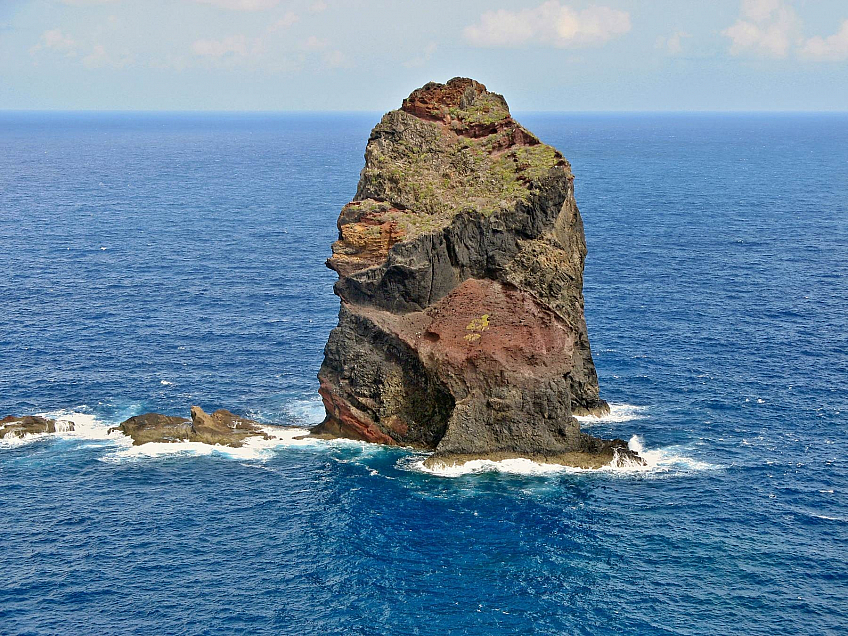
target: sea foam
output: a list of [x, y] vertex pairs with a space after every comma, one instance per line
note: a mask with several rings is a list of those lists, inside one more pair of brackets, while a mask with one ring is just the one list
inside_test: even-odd
[[314, 425], [319, 423], [324, 419], [325, 411], [323, 401], [319, 398], [311, 398], [294, 400], [288, 404], [285, 410], [288, 415], [298, 424], [307, 425]]
[[575, 416], [582, 426], [591, 426], [592, 424], [609, 423], [619, 423], [634, 420], [644, 419], [646, 417], [647, 407], [625, 404], [610, 404], [610, 412], [603, 416], [596, 416], [592, 415], [582, 416]]
[[298, 427], [283, 427], [265, 426], [260, 429], [269, 435], [270, 439], [255, 437], [247, 439], [242, 447], [215, 445], [198, 442], [149, 442], [135, 447], [130, 438], [121, 434], [118, 440], [122, 448], [101, 458], [102, 461], [117, 463], [123, 461], [178, 456], [218, 456], [241, 460], [266, 460], [272, 457], [277, 449], [289, 447], [316, 446], [323, 440], [305, 437], [309, 430]]
[[37, 433], [18, 436], [8, 436], [0, 440], [0, 448], [9, 448], [21, 446], [41, 440], [52, 438], [60, 438], [90, 440], [100, 440], [115, 439], [115, 434], [109, 434], [109, 426], [92, 414], [68, 410], [52, 411], [36, 414], [43, 418], [55, 420], [56, 433]]
[[631, 450], [638, 453], [645, 461], [643, 465], [628, 459], [615, 457], [609, 465], [594, 469], [587, 469], [554, 464], [536, 462], [529, 459], [516, 458], [497, 461], [487, 460], [473, 460], [458, 465], [429, 467], [425, 465], [425, 458], [417, 457], [413, 460], [398, 464], [409, 469], [442, 477], [454, 478], [467, 475], [496, 472], [513, 475], [540, 476], [559, 474], [605, 474], [625, 476], [632, 475], [646, 475], [650, 476], [686, 474], [693, 472], [721, 468], [719, 466], [691, 458], [684, 454], [684, 449], [674, 446], [651, 450], [645, 448], [643, 439], [634, 434], [629, 441], [628, 446]]

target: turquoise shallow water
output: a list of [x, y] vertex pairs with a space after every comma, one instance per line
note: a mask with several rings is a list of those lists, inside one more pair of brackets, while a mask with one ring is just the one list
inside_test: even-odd
[[48, 413], [75, 420], [79, 432], [0, 446], [0, 633], [538, 634], [838, 634], [848, 630], [848, 495], [845, 431], [848, 414], [848, 117], [814, 115], [525, 115], [520, 120], [571, 159], [589, 246], [585, 293], [588, 324], [604, 397], [617, 405], [612, 418], [587, 424], [596, 435], [636, 438], [651, 459], [650, 470], [591, 473], [551, 472], [520, 464], [448, 476], [422, 472], [416, 453], [351, 443], [286, 443], [229, 454], [187, 447], [168, 453], [134, 453], [105, 429], [132, 414], [153, 410], [184, 414], [190, 405], [225, 407], [270, 422], [305, 425], [321, 417], [315, 375], [338, 307], [325, 266], [338, 211], [354, 192], [367, 134], [379, 116], [1, 114], [0, 130], [0, 413]]

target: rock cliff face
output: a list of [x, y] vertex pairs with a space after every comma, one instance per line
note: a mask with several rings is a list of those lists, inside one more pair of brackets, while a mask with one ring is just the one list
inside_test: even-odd
[[371, 133], [356, 194], [338, 218], [339, 235], [327, 264], [340, 275], [334, 291], [342, 299], [338, 325], [331, 333], [318, 379], [327, 417], [312, 433], [436, 450], [433, 460], [447, 462], [479, 457], [531, 457], [587, 466], [607, 464], [614, 454], [628, 454], [622, 440], [603, 442], [582, 433], [574, 414], [603, 414], [609, 407], [601, 400], [584, 318], [582, 278], [586, 247], [581, 217], [574, 199], [572, 172], [564, 157], [513, 120], [504, 98], [471, 79], [456, 78], [445, 84], [430, 83], [412, 93], [398, 110], [387, 113]]

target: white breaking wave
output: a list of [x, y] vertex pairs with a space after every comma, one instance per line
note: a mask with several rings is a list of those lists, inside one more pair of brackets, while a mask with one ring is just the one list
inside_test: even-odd
[[109, 425], [98, 420], [94, 415], [66, 410], [59, 411], [36, 414], [41, 417], [55, 420], [56, 433], [37, 433], [18, 436], [7, 436], [0, 440], [0, 448], [7, 448], [20, 446], [44, 439], [56, 437], [72, 439], [93, 440], [117, 439], [118, 433], [108, 434]]
[[615, 457], [609, 465], [596, 469], [586, 469], [554, 464], [542, 463], [520, 458], [497, 461], [487, 460], [472, 460], [459, 465], [428, 467], [424, 465], [425, 458], [418, 458], [414, 461], [407, 463], [407, 467], [417, 471], [439, 476], [452, 478], [466, 475], [493, 472], [518, 475], [537, 476], [556, 474], [583, 474], [642, 475], [685, 474], [697, 471], [716, 469], [721, 467], [684, 456], [677, 447], [652, 450], [645, 449], [643, 440], [635, 434], [628, 443], [629, 449], [637, 453], [646, 461], [645, 465]]
[[100, 460], [115, 463], [124, 461], [184, 455], [193, 456], [209, 456], [213, 455], [242, 460], [266, 460], [273, 456], [275, 450], [283, 447], [314, 446], [320, 444], [322, 440], [314, 438], [303, 438], [308, 432], [306, 428], [265, 426], [260, 428], [272, 438], [270, 440], [257, 437], [247, 439], [242, 447], [234, 447], [196, 442], [151, 442], [136, 446], [132, 445], [132, 439], [117, 432], [122, 449], [103, 457]]
[[[92, 414], [69, 410], [37, 414], [43, 417], [55, 420], [57, 432], [35, 434], [0, 439], [0, 449], [16, 447], [51, 437], [68, 439], [106, 441], [116, 446], [116, 450], [100, 457], [101, 461], [120, 462], [170, 456], [220, 456], [240, 460], [263, 461], [272, 457], [277, 450], [292, 447], [332, 448], [337, 447], [358, 447], [360, 458], [347, 461], [360, 461], [363, 455], [371, 455], [383, 451], [386, 447], [365, 442], [345, 439], [326, 440], [305, 437], [309, 430], [304, 426], [291, 427], [267, 426], [262, 428], [272, 439], [250, 438], [239, 448], [195, 442], [152, 443], [134, 446], [131, 439], [119, 431], [108, 432], [116, 424], [100, 420]], [[457, 477], [471, 474], [493, 472], [520, 475], [535, 475], [599, 473], [618, 475], [639, 475], [683, 474], [722, 467], [688, 457], [685, 448], [674, 446], [648, 450], [640, 437], [634, 434], [627, 445], [645, 460], [645, 465], [615, 457], [609, 465], [596, 469], [583, 469], [554, 464], [540, 463], [520, 458], [497, 461], [487, 460], [475, 460], [459, 465], [430, 468], [423, 465], [426, 458], [416, 454], [401, 459], [398, 463], [399, 467], [443, 477]], [[325, 416], [321, 400], [298, 400], [289, 405], [289, 412], [303, 423], [315, 424]], [[588, 418], [597, 422], [608, 421], [615, 422], [641, 418], [645, 407], [626, 405], [611, 405], [611, 414], [603, 418]]]
[[[72, 410], [63, 410], [40, 413], [36, 415], [55, 421], [56, 432], [10, 436], [0, 439], [0, 449], [9, 449], [52, 438], [103, 441], [117, 449], [100, 457], [100, 461], [117, 462], [171, 456], [207, 456], [212, 455], [241, 460], [265, 460], [273, 456], [276, 450], [292, 447], [330, 448], [335, 447], [356, 447], [366, 454], [380, 451], [381, 446], [359, 441], [342, 439], [326, 440], [305, 437], [308, 433], [306, 426], [320, 422], [324, 416], [323, 402], [319, 399], [305, 399], [292, 402], [287, 409], [290, 415], [303, 426], [286, 427], [269, 425], [261, 427], [272, 439], [255, 437], [247, 439], [244, 445], [238, 448], [220, 445], [212, 445], [199, 442], [152, 442], [137, 446], [132, 445], [132, 439], [118, 430], [109, 431], [117, 426], [117, 422], [100, 420], [96, 415]], [[84, 405], [78, 408], [88, 408]]]
[[647, 407], [625, 404], [610, 404], [610, 413], [600, 417], [592, 415], [584, 416], [575, 416], [580, 423], [585, 426], [589, 426], [600, 423], [617, 423], [646, 418]]
[[67, 410], [39, 413], [40, 417], [56, 420], [56, 433], [41, 433], [18, 436], [8, 436], [0, 440], [0, 449], [17, 447], [50, 438], [103, 441], [115, 443], [119, 449], [100, 458], [108, 462], [117, 462], [132, 459], [151, 458], [176, 455], [188, 455], [192, 456], [217, 455], [238, 459], [263, 460], [272, 456], [275, 449], [279, 448], [301, 446], [313, 446], [327, 443], [319, 439], [297, 439], [308, 434], [307, 428], [266, 426], [261, 429], [273, 438], [265, 439], [257, 437], [248, 439], [243, 446], [237, 448], [226, 446], [205, 444], [199, 442], [149, 443], [133, 447], [131, 438], [116, 430], [109, 432], [117, 424], [100, 421], [95, 415]]
[[293, 400], [286, 408], [286, 412], [299, 424], [310, 425], [315, 425], [321, 423], [325, 416], [325, 411], [322, 399], [317, 398]]

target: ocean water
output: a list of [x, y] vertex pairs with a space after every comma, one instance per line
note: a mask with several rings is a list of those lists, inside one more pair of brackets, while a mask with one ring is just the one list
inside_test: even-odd
[[107, 428], [146, 410], [185, 415], [191, 405], [222, 407], [268, 422], [305, 426], [322, 418], [315, 376], [339, 307], [325, 265], [339, 210], [354, 194], [367, 135], [379, 114], [324, 115], [26, 114], [0, 113], [0, 415], [40, 413], [75, 421], [76, 432], [0, 443], [0, 634], [839, 634], [848, 632], [848, 196], [848, 115], [619, 115], [527, 114], [519, 119], [571, 160], [589, 248], [585, 279], [586, 314], [603, 396], [615, 405], [611, 417], [583, 422], [593, 434], [626, 438], [650, 460], [646, 470], [568, 471], [517, 461], [432, 473], [421, 468], [422, 454], [350, 442], [283, 441], [232, 451], [191, 444], [134, 449]]

